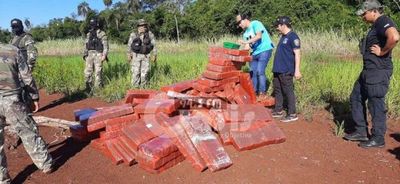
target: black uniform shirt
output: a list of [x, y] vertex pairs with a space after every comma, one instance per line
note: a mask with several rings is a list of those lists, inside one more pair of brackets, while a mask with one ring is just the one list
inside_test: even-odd
[[364, 69], [393, 69], [393, 64], [391, 60], [392, 56], [391, 55], [391, 51], [384, 55], [379, 57], [372, 53], [371, 52], [370, 47], [371, 47], [375, 44], [379, 45], [382, 49], [383, 49], [386, 44], [387, 38], [385, 34], [386, 30], [390, 28], [391, 27], [396, 27], [395, 23], [388, 17], [385, 15], [381, 15], [372, 26], [370, 29], [366, 38], [366, 42], [365, 53], [363, 56], [364, 65]]

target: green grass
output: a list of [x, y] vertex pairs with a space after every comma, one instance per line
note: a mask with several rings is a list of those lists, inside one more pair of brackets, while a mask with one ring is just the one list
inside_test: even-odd
[[[354, 83], [362, 68], [362, 62], [357, 51], [357, 41], [337, 34], [328, 32], [315, 35], [308, 33], [299, 34], [303, 42], [301, 71], [303, 76], [301, 80], [295, 82], [295, 87], [297, 98], [298, 110], [308, 118], [317, 109], [324, 108], [329, 104], [342, 104], [343, 112], [349, 112], [349, 97]], [[150, 83], [144, 88], [157, 89], [163, 86], [186, 80], [198, 78], [208, 62], [208, 47], [213, 44], [222, 45], [222, 41], [233, 41], [238, 39], [228, 35], [214, 43], [185, 41], [179, 44], [167, 41], [158, 41], [158, 63], [152, 63], [152, 68], [150, 74]], [[83, 73], [84, 63], [79, 53], [67, 51], [59, 56], [44, 53], [52, 53], [52, 48], [41, 43], [38, 47], [43, 49], [40, 55], [50, 55], [40, 57], [34, 74], [39, 86], [47, 89], [48, 93], [59, 92], [71, 95], [84, 88], [84, 77]], [[126, 90], [130, 88], [130, 65], [126, 62], [125, 45], [114, 45], [109, 56], [110, 61], [104, 65], [104, 88], [94, 91], [94, 95], [110, 102], [123, 98]], [[393, 61], [395, 68], [386, 100], [390, 117], [400, 117], [400, 98], [397, 97], [400, 90], [400, 70], [399, 49], [396, 48]], [[81, 41], [78, 40], [67, 44], [62, 41], [58, 44], [52, 43], [50, 45], [78, 46]], [[266, 72], [270, 80], [272, 76], [271, 70], [273, 58], [271, 59]], [[317, 43], [312, 40], [318, 40], [325, 44]], [[275, 36], [274, 43], [278, 42]], [[270, 86], [269, 92], [273, 92]]]
[[340, 122], [338, 122], [336, 121], [334, 125], [333, 132], [335, 136], [339, 137], [343, 137], [345, 133], [345, 128], [344, 123], [345, 125], [344, 121]]

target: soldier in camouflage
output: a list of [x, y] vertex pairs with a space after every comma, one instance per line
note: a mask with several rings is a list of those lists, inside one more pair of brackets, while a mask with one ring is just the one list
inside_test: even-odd
[[24, 29], [22, 22], [20, 19], [12, 19], [11, 22], [11, 29], [14, 36], [10, 41], [10, 45], [11, 44], [15, 46], [22, 51], [23, 56], [26, 61], [28, 62], [28, 66], [32, 69], [35, 65], [38, 53], [37, 49], [34, 44], [36, 44], [35, 43], [31, 34], [25, 32]]
[[[11, 29], [14, 36], [10, 41], [9, 43], [13, 45], [19, 49], [22, 53], [23, 58], [28, 64], [30, 71], [32, 71], [35, 65], [37, 58], [38, 53], [37, 49], [34, 44], [35, 44], [32, 35], [24, 31], [24, 28], [21, 20], [16, 18], [11, 20], [10, 25], [11, 23]], [[6, 132], [6, 147], [9, 149], [14, 149], [21, 143], [21, 139], [18, 136], [15, 130], [13, 130], [10, 126], [6, 126], [5, 128]], [[23, 97], [27, 97], [25, 91], [23, 91], [24, 93]], [[27, 98], [23, 98], [28, 101], [31, 99]], [[1, 119], [0, 119], [0, 121], [5, 121]], [[30, 107], [30, 104], [27, 106]]]
[[[22, 89], [21, 82], [22, 81], [34, 102], [36, 112], [39, 107], [38, 101], [39, 97], [38, 92], [35, 82], [32, 77], [28, 63], [23, 58], [23, 51], [20, 51], [16, 46], [0, 44], [0, 107], [0, 117], [8, 121], [21, 139], [25, 148], [35, 165], [45, 173], [52, 173], [52, 158], [48, 151], [46, 144], [43, 139], [39, 135], [37, 126], [32, 117], [28, 115], [27, 106], [21, 102], [21, 93]], [[0, 183], [10, 183], [11, 180], [8, 172], [6, 158], [4, 150], [4, 121], [0, 126]]]
[[143, 19], [139, 19], [137, 26], [137, 31], [133, 31], [130, 35], [128, 43], [128, 60], [130, 61], [132, 76], [131, 82], [132, 86], [140, 88], [144, 86], [147, 82], [148, 78], [148, 74], [150, 69], [150, 60], [155, 63], [157, 59], [157, 50], [155, 46], [155, 39], [154, 35], [148, 28], [148, 24]]
[[105, 32], [100, 29], [100, 24], [96, 18], [92, 18], [90, 21], [90, 30], [87, 34], [85, 44], [85, 48], [83, 58], [86, 62], [85, 69], [85, 75], [86, 89], [91, 89], [91, 86], [93, 86], [93, 72], [94, 74], [94, 87], [102, 87], [102, 66], [104, 61], [107, 60], [107, 56], [109, 48], [107, 36]]

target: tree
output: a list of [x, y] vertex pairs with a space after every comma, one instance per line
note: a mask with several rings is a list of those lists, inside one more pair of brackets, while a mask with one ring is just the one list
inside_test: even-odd
[[141, 6], [142, 6], [141, 0], [127, 0], [127, 4], [128, 10], [129, 10], [133, 13], [136, 13], [140, 11], [141, 10]]
[[192, 1], [190, 0], [167, 0], [164, 2], [166, 6], [174, 16], [177, 39], [177, 42], [180, 43], [180, 37], [179, 26], [178, 22], [177, 15], [181, 15], [180, 16], [184, 15], [185, 9]]
[[103, 0], [104, 5], [108, 8], [107, 9], [111, 6], [113, 2], [111, 1], [113, 0]]
[[78, 6], [77, 8], [78, 14], [78, 15], [83, 17], [85, 20], [88, 14], [91, 10], [91, 8], [90, 8], [88, 3], [84, 1], [85, 2], [81, 2]]

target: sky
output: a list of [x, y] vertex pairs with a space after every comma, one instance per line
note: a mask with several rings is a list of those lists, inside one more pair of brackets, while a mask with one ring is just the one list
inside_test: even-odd
[[[69, 16], [73, 13], [77, 14], [77, 7], [81, 2], [86, 1], [91, 9], [95, 9], [100, 11], [106, 8], [102, 0], [0, 0], [0, 28], [10, 30], [10, 23], [11, 19], [15, 18], [19, 18], [23, 21], [26, 17], [31, 21], [32, 26], [45, 25], [53, 18], [63, 18]], [[116, 0], [112, 2], [114, 3], [118, 1]]]

